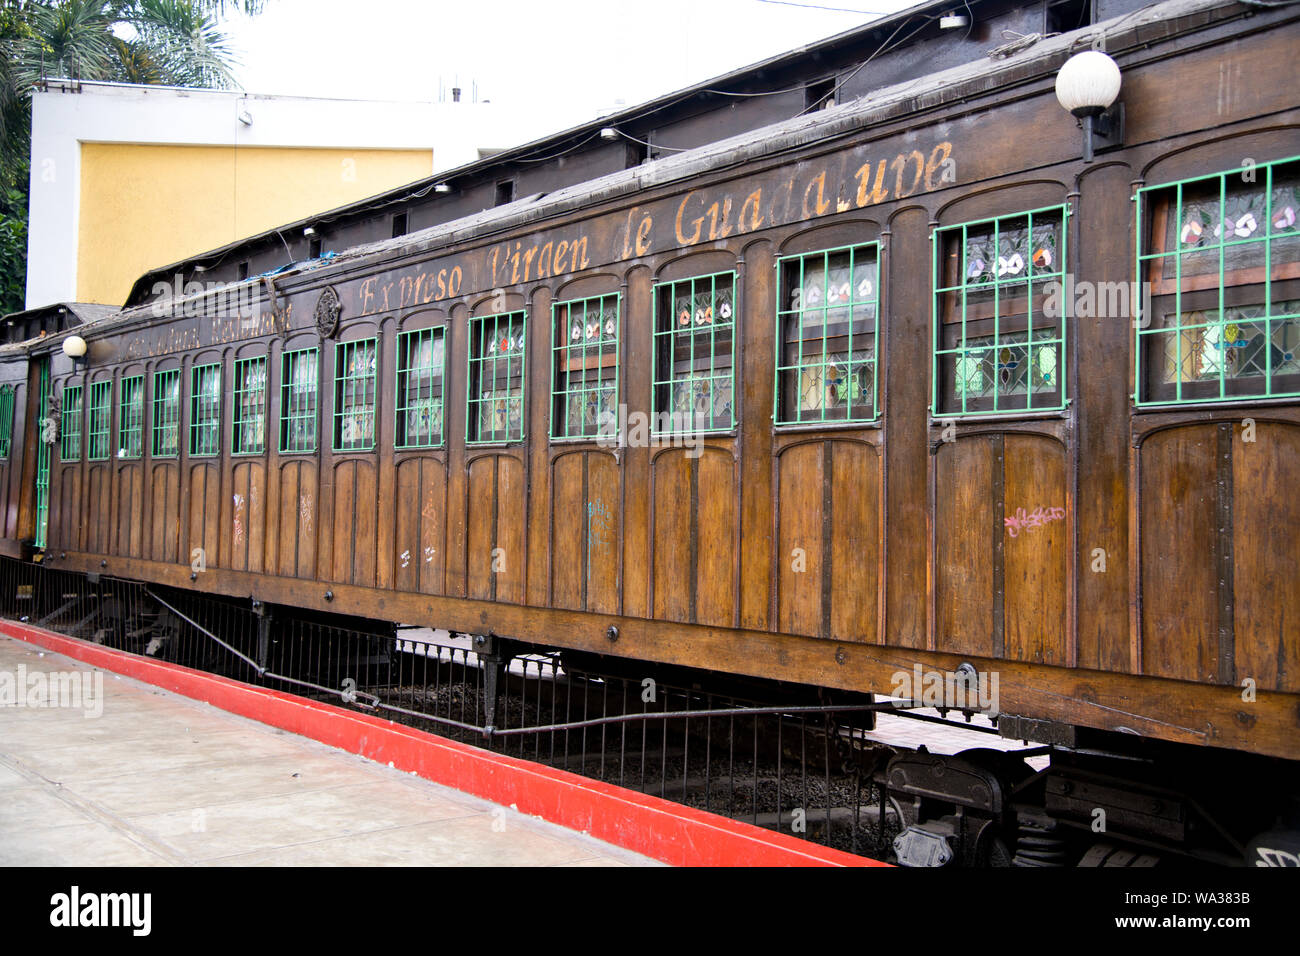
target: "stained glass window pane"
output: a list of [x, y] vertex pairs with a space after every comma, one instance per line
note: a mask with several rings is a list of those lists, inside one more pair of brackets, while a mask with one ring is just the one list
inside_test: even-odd
[[729, 272], [665, 283], [656, 288], [656, 300], [653, 431], [658, 434], [727, 430], [735, 427], [734, 388], [735, 298], [735, 273]]
[[265, 435], [267, 368], [267, 359], [260, 356], [247, 359], [237, 360], [235, 364], [235, 380], [234, 411], [232, 423], [232, 450], [234, 454], [261, 454], [265, 449]]
[[445, 330], [440, 327], [402, 333], [398, 338], [396, 397], [396, 448], [436, 447], [443, 443], [444, 408]]
[[282, 357], [280, 432], [280, 452], [285, 453], [315, 452], [316, 448], [318, 374], [318, 349], [310, 348], [286, 352]]
[[151, 452], [154, 458], [173, 458], [179, 455], [179, 438], [180, 372], [178, 368], [155, 373], [154, 380], [152, 441]]
[[526, 352], [526, 315], [523, 311], [471, 319], [470, 324], [467, 438], [470, 443], [520, 441], [524, 434], [524, 383]]
[[941, 416], [1063, 409], [1066, 397], [1063, 379], [1066, 311], [1060, 304], [1065, 291], [1065, 227], [1067, 211], [1063, 205], [940, 229], [935, 237], [935, 272], [938, 284], [935, 294], [934, 409]]
[[143, 375], [126, 377], [121, 380], [118, 437], [118, 457], [124, 459], [140, 458], [142, 454], [143, 411]]
[[62, 461], [71, 461], [79, 459], [81, 454], [82, 420], [82, 386], [66, 386], [63, 391], [60, 429], [61, 441], [60, 456]]
[[616, 419], [619, 369], [620, 296], [614, 294], [558, 303], [553, 308], [553, 393], [551, 424], [551, 437], [564, 438], [597, 435], [603, 425]]
[[878, 271], [877, 246], [868, 245], [796, 256], [781, 260], [778, 317], [779, 335], [777, 424], [844, 421], [869, 421], [875, 417], [876, 338], [878, 326]]
[[190, 455], [198, 457], [219, 455], [222, 377], [219, 363], [195, 367], [192, 371], [191, 396]]
[[91, 383], [89, 414], [89, 433], [88, 460], [108, 460], [110, 452], [110, 410], [112, 382], [108, 380]]
[[334, 446], [335, 451], [372, 450], [375, 444], [376, 387], [377, 377], [377, 339], [370, 339], [341, 343], [336, 346], [336, 370]]
[[1300, 159], [1294, 158], [1143, 189], [1139, 197], [1146, 221], [1140, 233], [1139, 269], [1147, 294], [1147, 312], [1137, 324], [1138, 372], [1138, 404], [1234, 400], [1246, 397], [1282, 397], [1300, 395], [1300, 372], [1295, 363], [1297, 313], [1300, 309]]

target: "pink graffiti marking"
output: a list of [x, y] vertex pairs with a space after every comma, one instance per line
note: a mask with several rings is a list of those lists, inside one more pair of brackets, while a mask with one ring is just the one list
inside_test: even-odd
[[1007, 533], [1012, 537], [1017, 537], [1021, 530], [1032, 530], [1053, 521], [1063, 520], [1066, 513], [1064, 507], [1056, 507], [1046, 508], [1039, 506], [1032, 512], [1028, 512], [1022, 507], [1004, 518], [1004, 523]]

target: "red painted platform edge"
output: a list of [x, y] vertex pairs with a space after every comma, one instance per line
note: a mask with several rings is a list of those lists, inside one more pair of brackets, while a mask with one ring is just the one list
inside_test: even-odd
[[85, 642], [17, 622], [2, 621], [0, 632], [80, 661], [208, 703], [219, 708], [309, 738], [541, 818], [666, 863], [681, 866], [885, 866], [889, 865], [553, 768], [478, 749], [376, 717]]

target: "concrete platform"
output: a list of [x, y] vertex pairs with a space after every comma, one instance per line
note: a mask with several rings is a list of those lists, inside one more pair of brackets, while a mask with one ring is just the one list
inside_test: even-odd
[[[0, 865], [81, 866], [223, 865], [616, 866], [660, 865], [651, 859], [496, 804], [148, 685], [0, 635]], [[27, 687], [61, 674], [54, 706], [27, 697]]]

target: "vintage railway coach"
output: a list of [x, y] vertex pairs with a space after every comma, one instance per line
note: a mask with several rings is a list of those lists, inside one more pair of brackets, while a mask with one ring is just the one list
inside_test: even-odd
[[[973, 665], [983, 694], [994, 691], [1004, 733], [1076, 748], [1159, 755], [1165, 767], [1244, 760], [1248, 777], [1293, 793], [1300, 738], [1300, 506], [1292, 489], [1300, 466], [1300, 88], [1295, 9], [1173, 2], [765, 129], [400, 238], [359, 247], [237, 286], [254, 304], [226, 302], [236, 287], [144, 303], [82, 330], [90, 352], [75, 364], [58, 349], [64, 332], [5, 352], [0, 371], [13, 429], [5, 438], [6, 549], [16, 556], [25, 540], [51, 565], [300, 607], [507, 637], [531, 644], [863, 692], [919, 692], [911, 678]], [[1123, 71], [1123, 140], [1083, 162], [1079, 129], [1053, 98], [1053, 77], [1068, 55], [1101, 37]], [[59, 437], [43, 444], [33, 425], [55, 409]], [[1123, 787], [1094, 783], [1098, 806]], [[1058, 813], [1088, 812], [1060, 794]]]

